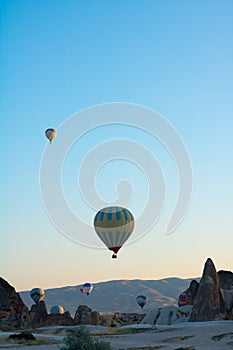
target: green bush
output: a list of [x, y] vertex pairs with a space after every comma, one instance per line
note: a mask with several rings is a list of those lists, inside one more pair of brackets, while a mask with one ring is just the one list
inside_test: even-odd
[[68, 336], [64, 338], [64, 342], [65, 346], [64, 346], [59, 350], [111, 350], [111, 346], [107, 343], [102, 341], [94, 341], [85, 327], [82, 326], [75, 330], [71, 329], [72, 330], [67, 330], [68, 334]]
[[17, 340], [32, 341], [36, 341], [36, 339], [32, 333], [30, 332], [23, 332], [19, 333], [13, 334], [9, 336], [9, 339], [13, 340]]
[[195, 348], [191, 347], [182, 347], [175, 349], [176, 350], [195, 350]]
[[109, 343], [102, 341], [96, 341], [94, 344], [94, 350], [111, 350], [111, 347]]

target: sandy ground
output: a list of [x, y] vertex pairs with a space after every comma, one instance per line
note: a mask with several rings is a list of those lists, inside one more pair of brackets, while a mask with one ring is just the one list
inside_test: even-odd
[[[95, 338], [97, 339], [106, 341], [111, 344], [113, 350], [124, 350], [132, 348], [136, 348], [143, 349], [143, 347], [150, 346], [155, 349], [168, 350], [174, 350], [182, 348], [186, 348], [190, 350], [229, 350], [233, 349], [233, 321], [220, 321], [216, 322], [194, 323], [185, 323], [174, 326], [158, 326], [154, 329], [150, 328], [145, 329], [143, 332], [135, 334], [115, 335], [102, 335]], [[57, 350], [63, 345], [61, 343], [63, 335], [55, 336], [47, 335], [51, 332], [51, 328], [49, 329], [44, 329], [42, 334], [39, 337], [51, 339], [59, 342], [59, 344], [30, 346], [20, 345], [17, 346], [13, 345], [1, 344], [0, 349], [37, 350]], [[5, 333], [0, 333], [0, 339], [9, 336]], [[221, 336], [219, 340], [212, 339], [213, 336]], [[39, 334], [34, 334], [37, 338]], [[140, 327], [144, 325], [136, 325]]]

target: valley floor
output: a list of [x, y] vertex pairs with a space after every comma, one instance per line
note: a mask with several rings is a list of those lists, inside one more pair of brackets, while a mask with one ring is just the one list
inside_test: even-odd
[[[153, 329], [148, 326], [143, 330], [140, 328], [147, 325], [142, 325], [130, 326], [135, 329], [136, 334], [132, 334], [132, 328], [128, 334], [116, 334], [114, 335], [106, 334], [95, 336], [96, 338], [109, 342], [111, 345], [113, 350], [140, 350], [152, 350], [156, 349], [167, 350], [216, 350], [228, 350], [233, 349], [233, 321], [218, 321], [214, 322], [192, 323], [185, 323], [174, 326], [158, 326]], [[21, 345], [4, 344], [4, 339], [6, 339], [9, 334], [2, 332], [0, 334], [0, 349], [37, 350], [57, 350], [62, 346], [62, 342], [65, 332], [65, 327], [49, 327], [39, 330], [40, 334], [35, 333], [36, 339], [51, 340], [57, 342], [57, 344], [33, 345], [28, 346], [20, 344]], [[93, 327], [88, 327], [91, 331], [96, 330], [100, 331], [101, 327]], [[108, 329], [104, 328], [100, 332], [108, 333]]]

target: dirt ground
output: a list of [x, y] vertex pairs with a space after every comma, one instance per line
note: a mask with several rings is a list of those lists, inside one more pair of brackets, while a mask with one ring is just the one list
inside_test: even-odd
[[[217, 322], [189, 323], [180, 324], [175, 326], [160, 326], [153, 328], [147, 328], [135, 334], [111, 335], [100, 335], [95, 338], [97, 339], [106, 341], [111, 344], [113, 350], [131, 350], [140, 349], [151, 350], [155, 349], [168, 350], [176, 350], [180, 349], [191, 350], [228, 350], [233, 349], [233, 321], [221, 321]], [[45, 330], [41, 333], [40, 338], [52, 339], [58, 342], [57, 344], [47, 345], [30, 345], [30, 347], [23, 345], [0, 344], [0, 349], [37, 350], [58, 350], [62, 345], [62, 341], [64, 334], [56, 335], [51, 335], [51, 331]], [[0, 333], [1, 342], [4, 342], [4, 333]], [[36, 333], [35, 337], [39, 337]]]

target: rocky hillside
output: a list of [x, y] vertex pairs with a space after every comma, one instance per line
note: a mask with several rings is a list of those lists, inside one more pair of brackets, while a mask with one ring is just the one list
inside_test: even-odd
[[10, 284], [2, 278], [0, 276], [0, 329], [8, 330], [9, 326], [15, 328], [22, 328], [26, 327], [30, 325], [30, 315], [28, 309], [23, 302], [20, 296]]
[[[221, 270], [217, 272], [212, 260], [208, 258], [205, 264], [201, 279], [186, 279], [170, 278], [156, 281], [130, 280], [111, 281], [96, 284], [92, 293], [88, 295], [80, 292], [81, 286], [65, 287], [45, 291], [45, 300], [39, 300], [41, 289], [34, 290], [32, 295], [35, 305], [29, 298], [30, 292], [22, 292], [20, 296], [8, 282], [0, 277], [0, 330], [34, 327], [39, 327], [51, 325], [74, 325], [78, 324], [107, 325], [118, 325], [143, 322], [154, 324], [170, 324], [184, 322], [200, 322], [222, 320], [233, 320], [233, 272]], [[140, 294], [147, 296], [148, 302], [142, 312], [137, 304], [136, 297]], [[48, 308], [55, 305], [63, 305], [56, 307], [56, 312], [47, 312]], [[179, 307], [176, 305], [179, 298]], [[39, 297], [35, 298], [36, 293]]]
[[[44, 300], [49, 311], [51, 306], [56, 305], [62, 305], [64, 309], [74, 315], [78, 306], [83, 304], [87, 305], [93, 310], [104, 312], [109, 312], [113, 313], [118, 311], [125, 312], [138, 312], [140, 309], [136, 301], [136, 296], [140, 294], [147, 296], [147, 303], [144, 309], [145, 312], [152, 309], [169, 305], [177, 305], [177, 300], [179, 295], [183, 290], [187, 289], [192, 279], [168, 278], [167, 279], [157, 280], [117, 280], [99, 283], [95, 284], [92, 292], [89, 296], [80, 293], [81, 285], [45, 290], [45, 295]], [[30, 297], [30, 291], [26, 291], [22, 292], [19, 292], [25, 304], [30, 308], [33, 303]]]

